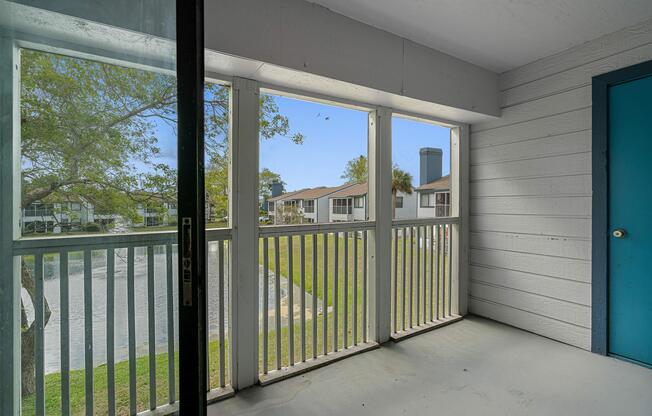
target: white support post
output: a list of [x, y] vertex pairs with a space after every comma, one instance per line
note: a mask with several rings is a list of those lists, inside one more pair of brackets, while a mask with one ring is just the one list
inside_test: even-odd
[[21, 287], [19, 258], [14, 259], [12, 251], [13, 240], [19, 236], [20, 168], [19, 162], [20, 148], [19, 130], [20, 126], [19, 109], [19, 53], [12, 39], [2, 37], [0, 41], [0, 193], [1, 197], [0, 202], [0, 335], [0, 393], [0, 415], [20, 415], [21, 389], [21, 341], [20, 318], [20, 295]]
[[451, 131], [451, 216], [459, 218], [459, 223], [452, 227], [453, 246], [452, 257], [452, 285], [451, 290], [452, 314], [466, 315], [468, 308], [468, 275], [469, 259], [468, 240], [469, 202], [469, 128], [466, 124], [452, 129]]
[[375, 221], [375, 229], [370, 233], [369, 244], [369, 327], [370, 339], [379, 343], [389, 341], [391, 333], [391, 254], [392, 206], [391, 183], [392, 179], [391, 140], [391, 124], [392, 114], [391, 109], [379, 107], [369, 115], [369, 159], [368, 179], [369, 219]]
[[230, 186], [231, 199], [230, 212], [230, 225], [232, 229], [231, 260], [232, 264], [230, 288], [231, 314], [230, 318], [231, 336], [230, 354], [231, 358], [231, 382], [234, 389], [239, 390], [254, 385], [258, 380], [258, 286], [259, 278], [258, 255], [258, 219], [259, 215], [258, 200], [259, 130], [259, 86], [256, 81], [235, 77], [232, 87], [231, 101], [230, 160], [231, 165]]

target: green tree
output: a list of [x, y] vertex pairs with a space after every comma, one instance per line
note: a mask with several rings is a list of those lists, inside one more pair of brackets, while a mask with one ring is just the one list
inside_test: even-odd
[[[212, 212], [216, 218], [209, 218], [212, 220], [224, 218], [228, 216], [228, 164], [225, 158], [215, 158], [206, 170], [205, 186], [206, 192], [206, 201], [210, 206]], [[271, 198], [271, 185], [276, 182], [281, 183], [284, 189], [285, 184], [281, 179], [280, 174], [273, 172], [265, 167], [259, 174], [259, 198], [261, 207], [265, 200]]]
[[361, 155], [347, 162], [344, 172], [341, 176], [341, 178], [352, 184], [363, 183], [367, 181], [368, 173], [368, 168], [367, 157]]
[[277, 183], [281, 183], [281, 192], [285, 192], [285, 182], [282, 181], [280, 174], [273, 172], [267, 168], [263, 168], [259, 174], [259, 195], [261, 204], [265, 201], [271, 197], [272, 188], [272, 184]]
[[304, 215], [300, 211], [298, 206], [294, 205], [289, 205], [281, 204], [277, 206], [275, 212], [275, 217], [276, 221], [275, 224], [299, 224], [303, 223], [304, 219]]
[[228, 175], [228, 160], [222, 158], [214, 158], [207, 167], [205, 177], [205, 182], [206, 202], [209, 206], [210, 211], [209, 216], [209, 221], [219, 220], [228, 216], [229, 204], [228, 196], [229, 192]]
[[[23, 49], [21, 55], [21, 142], [22, 186], [21, 206], [25, 208], [35, 201], [61, 201], [83, 199], [102, 211], [135, 219], [137, 205], [163, 199], [176, 200], [176, 169], [165, 162], [158, 133], [167, 126], [172, 132], [176, 132], [176, 80], [171, 75]], [[206, 158], [209, 169], [208, 200], [225, 210], [228, 157], [229, 88], [209, 82], [205, 88]], [[273, 96], [261, 95], [260, 133], [262, 140], [284, 135], [300, 145], [304, 139], [300, 133], [290, 133], [289, 120], [281, 114]], [[34, 322], [29, 322], [22, 304], [22, 394], [34, 393]], [[34, 300], [34, 280], [29, 267], [22, 265], [22, 285]], [[50, 318], [49, 305], [45, 299], [45, 326]]]
[[[396, 212], [396, 196], [399, 191], [410, 195], [413, 193], [413, 185], [412, 187], [413, 178], [411, 174], [401, 169], [396, 165], [394, 165], [392, 171], [392, 207], [393, 219], [395, 216]], [[344, 172], [340, 178], [344, 179], [349, 183], [362, 183], [367, 181], [368, 173], [368, 167], [367, 158], [362, 155], [347, 162]]]
[[410, 195], [413, 193], [413, 188], [412, 183], [413, 179], [412, 175], [395, 165], [392, 170], [392, 218], [396, 218], [396, 197], [398, 192], [401, 192]]

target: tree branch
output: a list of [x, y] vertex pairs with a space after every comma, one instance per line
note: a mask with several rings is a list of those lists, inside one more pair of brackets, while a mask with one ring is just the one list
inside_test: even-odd
[[55, 181], [46, 186], [36, 188], [24, 193], [21, 202], [21, 207], [24, 208], [35, 202], [43, 199], [50, 195], [62, 187], [77, 184], [89, 183], [84, 179], [71, 179], [69, 180]]

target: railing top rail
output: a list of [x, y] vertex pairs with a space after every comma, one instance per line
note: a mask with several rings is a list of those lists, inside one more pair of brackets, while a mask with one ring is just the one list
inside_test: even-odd
[[438, 217], [436, 218], [429, 218], [407, 219], [396, 219], [392, 221], [392, 227], [405, 227], [422, 225], [457, 224], [459, 223], [459, 217]]
[[[40, 238], [24, 238], [14, 241], [13, 246], [14, 255], [28, 254], [36, 251], [49, 251], [56, 252], [62, 250], [70, 251], [88, 249], [119, 248], [169, 244], [177, 243], [177, 231], [167, 231], [143, 232], [134, 233], [67, 236]], [[373, 229], [375, 225], [375, 221], [357, 221], [355, 222], [344, 222], [290, 225], [282, 225], [260, 226], [259, 233], [260, 237], [309, 234], [332, 232], [359, 231]], [[392, 221], [393, 227], [445, 224], [457, 224], [460, 219], [456, 217], [442, 217], [436, 218], [402, 219]], [[205, 230], [207, 242], [231, 239], [231, 228], [214, 228]]]
[[[64, 236], [41, 238], [22, 238], [13, 242], [13, 255], [19, 255], [30, 254], [36, 252], [57, 252], [61, 250], [70, 251], [90, 249], [120, 248], [172, 244], [177, 244], [177, 231], [156, 231], [154, 232], [141, 232], [137, 233]], [[207, 241], [227, 240], [231, 238], [231, 228], [214, 228], [206, 230], [206, 237]]]
[[360, 231], [372, 229], [376, 226], [374, 221], [358, 221], [356, 222], [344, 222], [322, 223], [317, 223], [293, 225], [279, 225], [261, 226], [259, 229], [259, 236], [261, 237], [314, 234], [329, 232], [347, 232]]
[[232, 233], [230, 228], [211, 228], [205, 230], [206, 236], [206, 240], [210, 242], [213, 241], [223, 240], [227, 240], [231, 239]]

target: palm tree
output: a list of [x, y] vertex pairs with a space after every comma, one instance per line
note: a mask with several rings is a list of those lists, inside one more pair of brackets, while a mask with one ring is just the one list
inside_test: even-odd
[[411, 195], [413, 191], [412, 180], [413, 180], [412, 175], [394, 165], [392, 172], [392, 218], [395, 218], [396, 210], [396, 198], [397, 192], [402, 192], [406, 194]]

